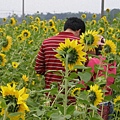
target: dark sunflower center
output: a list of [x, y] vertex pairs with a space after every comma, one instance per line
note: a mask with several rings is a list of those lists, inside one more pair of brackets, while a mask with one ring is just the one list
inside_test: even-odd
[[45, 23], [41, 22], [41, 26], [45, 25], [43, 24]]
[[88, 44], [86, 45], [92, 45], [94, 41], [94, 39], [93, 35], [89, 34], [85, 36], [84, 41], [86, 43]]
[[28, 33], [26, 32], [24, 32], [24, 36], [27, 37], [28, 35]]
[[0, 63], [4, 62], [3, 61], [3, 59], [1, 55], [0, 57]]
[[99, 29], [99, 34], [103, 33], [103, 30], [101, 29]]
[[6, 41], [5, 39], [2, 45], [3, 47], [7, 47], [8, 43], [7, 39]]
[[17, 103], [17, 98], [15, 96], [11, 95], [7, 95], [6, 97], [5, 95], [5, 99], [7, 106], [9, 103], [8, 110], [9, 113], [16, 112], [17, 112], [19, 108], [19, 105]]
[[77, 96], [79, 95], [80, 91], [78, 89], [74, 91], [74, 95]]
[[39, 20], [40, 19], [36, 19], [37, 23]]
[[112, 29], [109, 29], [108, 32], [111, 33], [112, 31]]
[[19, 39], [21, 42], [22, 38], [23, 37], [18, 37], [18, 41]]
[[55, 32], [55, 28], [51, 28], [52, 31]]
[[[68, 64], [75, 64], [78, 59], [79, 56], [76, 50], [76, 49], [73, 48], [69, 53], [68, 56]], [[67, 47], [65, 48], [64, 49], [64, 50], [66, 54], [69, 48]], [[64, 56], [66, 57], [65, 53]], [[63, 57], [62, 56], [62, 58], [63, 58]]]
[[50, 24], [48, 25], [53, 26], [53, 23], [51, 22], [48, 23]]
[[38, 31], [37, 27], [36, 29], [35, 27], [35, 31]]
[[94, 104], [94, 102], [96, 99], [96, 95], [94, 91], [91, 91], [89, 94], [89, 98], [92, 103]]
[[94, 25], [96, 23], [93, 21], [92, 20], [91, 25]]
[[13, 20], [10, 20], [10, 24], [13, 24]]
[[111, 47], [109, 45], [105, 45], [104, 48], [105, 49], [105, 53], [110, 53], [111, 51]]
[[3, 17], [3, 21], [6, 21], [5, 17], [4, 19]]
[[13, 66], [16, 67], [18, 65], [14, 64]]

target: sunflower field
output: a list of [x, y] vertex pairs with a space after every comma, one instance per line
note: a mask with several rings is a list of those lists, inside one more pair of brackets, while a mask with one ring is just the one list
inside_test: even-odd
[[[50, 20], [42, 20], [38, 17], [27, 16], [25, 20], [18, 24], [16, 17], [12, 17], [9, 19], [3, 17], [3, 22], [0, 26], [0, 120], [102, 120], [103, 110], [98, 115], [99, 104], [102, 102], [111, 101], [114, 106], [114, 114], [111, 115], [113, 120], [120, 120], [120, 56], [120, 14], [117, 14], [115, 18], [111, 20], [108, 12], [107, 14], [98, 20], [97, 21], [95, 13], [92, 17], [92, 20], [86, 20], [86, 15], [79, 16], [85, 21], [86, 27], [86, 32], [80, 36], [81, 44], [79, 44], [75, 41], [69, 41], [69, 39], [65, 39], [65, 44], [61, 43], [60, 46], [70, 46], [70, 50], [67, 51], [71, 52], [71, 49], [74, 45], [74, 49], [83, 56], [79, 56], [78, 60], [74, 66], [69, 65], [68, 55], [63, 61], [63, 63], [66, 69], [65, 73], [60, 72], [55, 74], [60, 74], [65, 76], [60, 90], [56, 89], [56, 83], [53, 83], [51, 89], [44, 89], [44, 76], [42, 75], [36, 74], [34, 67], [35, 67], [35, 62], [36, 56], [44, 39], [57, 34], [61, 31], [63, 31], [63, 27], [66, 20], [57, 19], [54, 15]], [[106, 70], [105, 73], [106, 77], [100, 77], [96, 78], [96, 82], [94, 84], [88, 81], [91, 79], [90, 69], [82, 64], [86, 60], [85, 56], [87, 51], [94, 50], [97, 45], [98, 34], [103, 36], [106, 40], [101, 54], [107, 58], [106, 62], [116, 61], [117, 66], [116, 67], [117, 71], [116, 75], [111, 74], [112, 78], [114, 76], [115, 82], [109, 87], [113, 89], [113, 96], [104, 96], [105, 91], [102, 89], [105, 83], [106, 79], [105, 79], [108, 75]], [[70, 81], [78, 76], [84, 80], [84, 82], [91, 88], [88, 90], [82, 90], [83, 86], [82, 84], [76, 84], [80, 81], [77, 80], [73, 82], [74, 81]], [[67, 104], [67, 96], [71, 96], [76, 98], [76, 104]], [[61, 59], [61, 54], [63, 54], [63, 51], [60, 52], [60, 48], [56, 49], [56, 58]], [[76, 72], [71, 72], [71, 69], [83, 69], [77, 75]], [[51, 105], [51, 96], [56, 96]], [[102, 69], [98, 65], [95, 71]], [[48, 94], [46, 97], [46, 91]], [[63, 100], [63, 103], [59, 103]]]

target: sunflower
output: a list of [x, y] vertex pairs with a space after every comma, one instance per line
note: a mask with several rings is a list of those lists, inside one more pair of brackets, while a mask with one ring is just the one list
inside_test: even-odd
[[94, 51], [94, 49], [98, 46], [98, 42], [100, 38], [99, 39], [98, 32], [94, 31], [91, 30], [90, 32], [89, 30], [87, 31], [80, 36], [80, 43], [82, 43], [85, 47], [85, 51], [92, 51], [90, 50]]
[[4, 17], [2, 21], [5, 22], [6, 22], [7, 19], [5, 18]]
[[49, 26], [53, 27], [55, 24], [53, 20], [51, 18], [48, 22]]
[[120, 30], [119, 30], [113, 34], [112, 39], [113, 37], [116, 41], [120, 41]]
[[106, 16], [103, 16], [101, 19], [101, 20], [106, 21], [107, 20]]
[[26, 75], [22, 75], [22, 79], [26, 82], [30, 80], [29, 79]]
[[107, 33], [109, 34], [113, 34], [113, 32], [114, 28], [110, 27], [107, 29]]
[[73, 96], [74, 97], [79, 95], [81, 90], [81, 88], [73, 88], [75, 89], [71, 90], [71, 96]]
[[57, 30], [55, 26], [51, 26], [53, 27], [50, 27], [50, 29], [53, 33], [57, 33]]
[[96, 25], [96, 20], [92, 20], [91, 23], [91, 25]]
[[110, 9], [107, 8], [106, 11], [108, 14], [110, 11]]
[[55, 20], [56, 20], [56, 16], [53, 16], [52, 19]]
[[1, 53], [0, 54], [0, 66], [5, 66], [5, 64], [7, 61], [5, 57], [6, 57], [6, 55]]
[[87, 18], [86, 17], [86, 14], [82, 14], [81, 17], [83, 19]]
[[115, 19], [114, 17], [113, 22], [116, 23], [117, 21], [116, 17]]
[[115, 110], [120, 112], [120, 95], [118, 96], [114, 99], [114, 106], [115, 104], [114, 108]]
[[46, 34], [48, 31], [48, 27], [46, 26], [44, 26], [43, 30]]
[[10, 47], [11, 49], [12, 42], [12, 38], [13, 37], [7, 36], [2, 45], [2, 51], [9, 51]]
[[33, 20], [33, 16], [29, 16], [30, 19]]
[[31, 34], [28, 30], [23, 30], [21, 34], [23, 37], [24, 38], [29, 38]]
[[104, 28], [102, 27], [101, 26], [98, 30], [98, 34], [103, 35], [104, 33]]
[[40, 23], [40, 18], [38, 17], [36, 17], [35, 20], [37, 23]]
[[21, 34], [17, 36], [17, 40], [20, 42], [24, 41], [26, 39], [21, 35], [23, 34]]
[[10, 23], [13, 27], [16, 23], [16, 22], [15, 18], [11, 17], [13, 18], [10, 18]]
[[115, 43], [111, 40], [106, 40], [105, 43], [104, 47], [103, 45], [102, 53], [105, 55], [109, 53], [116, 54], [116, 47]]
[[12, 64], [13, 68], [17, 68], [19, 65], [19, 63], [17, 62], [12, 62]]
[[26, 24], [26, 20], [22, 20], [22, 23], [25, 24]]
[[5, 35], [4, 31], [0, 31], [0, 38], [4, 37], [6, 34]]
[[54, 56], [61, 60], [62, 61], [62, 65], [65, 66], [65, 60], [67, 53], [68, 55], [68, 66], [69, 70], [72, 70], [75, 65], [83, 65], [83, 62], [87, 61], [86, 60], [85, 56], [86, 54], [87, 53], [83, 52], [84, 46], [81, 45], [83, 44], [78, 44], [78, 40], [72, 40], [71, 42], [69, 38], [66, 38], [65, 41], [65, 43], [60, 43], [58, 48], [55, 50], [59, 53]]
[[36, 26], [34, 26], [34, 31], [37, 32], [38, 32], [38, 27]]
[[[16, 89], [16, 85], [13, 83], [12, 87], [10, 84], [7, 84], [7, 86], [1, 86], [1, 90], [2, 96], [5, 100], [6, 104], [8, 108], [7, 109], [7, 117], [11, 119], [9, 120], [20, 120], [18, 119], [22, 118], [22, 120], [26, 119], [24, 118], [25, 116], [25, 111], [29, 111], [29, 109], [27, 105], [26, 106], [26, 101], [29, 96], [29, 94], [26, 94], [26, 89], [25, 87], [19, 90]], [[19, 112], [22, 114], [18, 114], [15, 116], [11, 116], [8, 114], [12, 113], [16, 113], [14, 112]], [[5, 108], [2, 108], [1, 116], [2, 115], [3, 115], [5, 111]]]
[[98, 16], [95, 14], [93, 14], [92, 17], [94, 19]]
[[28, 44], [32, 44], [33, 42], [33, 40], [29, 40], [28, 43]]
[[34, 25], [29, 25], [30, 29], [33, 30], [34, 30]]
[[32, 81], [32, 85], [35, 85], [35, 81]]
[[109, 25], [109, 23], [106, 19], [104, 22], [105, 25]]
[[40, 27], [43, 28], [44, 28], [45, 24], [45, 22], [44, 21], [40, 21]]
[[90, 90], [88, 90], [89, 94], [90, 103], [91, 101], [92, 103], [93, 104], [96, 106], [100, 103], [101, 103], [103, 99], [103, 95], [102, 90], [99, 90], [99, 86], [95, 84], [94, 86], [90, 86]]

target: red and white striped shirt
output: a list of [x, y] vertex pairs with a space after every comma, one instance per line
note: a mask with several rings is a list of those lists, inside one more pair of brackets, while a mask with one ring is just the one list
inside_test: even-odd
[[68, 38], [71, 40], [76, 39], [80, 40], [79, 39], [79, 38], [74, 36], [74, 34], [70, 32], [60, 32], [58, 35], [51, 37], [43, 41], [42, 45], [41, 46], [37, 56], [36, 61], [35, 69], [38, 74], [41, 74], [45, 76], [45, 88], [50, 88], [50, 84], [53, 82], [56, 82], [60, 84], [62, 79], [62, 76], [59, 76], [52, 72], [47, 72], [48, 70], [52, 70], [56, 71], [60, 70], [65, 71], [64, 67], [62, 66], [62, 62], [59, 62], [61, 61], [54, 56], [58, 53], [54, 51], [59, 45], [60, 42], [65, 43], [65, 39]]

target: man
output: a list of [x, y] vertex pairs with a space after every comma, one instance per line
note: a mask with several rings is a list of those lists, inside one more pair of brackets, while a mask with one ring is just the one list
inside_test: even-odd
[[60, 60], [55, 57], [56, 52], [54, 51], [59, 45], [59, 43], [64, 42], [65, 42], [66, 37], [67, 38], [71, 39], [69, 40], [77, 39], [79, 40], [81, 34], [85, 32], [85, 23], [80, 19], [76, 17], [71, 17], [70, 19], [69, 17], [65, 23], [64, 27], [64, 31], [59, 33], [58, 35], [54, 36], [51, 37], [43, 41], [42, 45], [41, 46], [37, 56], [36, 61], [35, 69], [37, 73], [45, 76], [45, 88], [49, 88], [51, 87], [51, 83], [55, 82], [59, 85], [61, 83], [62, 77], [52, 72], [46, 72], [50, 70], [55, 71], [61, 70], [63, 71], [65, 70], [60, 61]]

